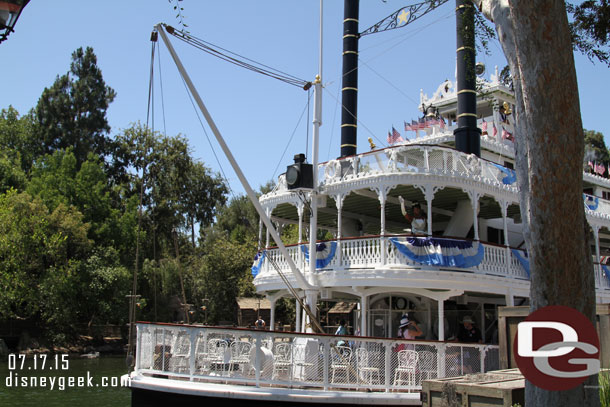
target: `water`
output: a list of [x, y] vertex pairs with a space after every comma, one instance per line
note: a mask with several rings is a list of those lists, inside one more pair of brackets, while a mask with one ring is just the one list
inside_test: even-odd
[[[124, 357], [112, 357], [93, 359], [83, 359], [76, 356], [62, 362], [62, 355], [48, 355], [44, 369], [42, 369], [42, 359], [38, 356], [35, 367], [33, 356], [27, 356], [22, 367], [18, 354], [13, 365], [9, 365], [6, 360], [0, 362], [0, 406], [5, 407], [62, 407], [66, 406], [107, 407], [129, 407], [131, 399], [130, 389], [120, 386], [120, 378], [127, 371]], [[33, 377], [39, 383], [34, 387], [22, 387], [22, 381], [26, 377], [29, 385]], [[84, 377], [80, 380], [83, 387], [70, 387], [69, 377], [75, 377], [73, 386], [79, 385], [77, 377]], [[47, 382], [44, 388], [40, 377], [46, 377]], [[94, 387], [87, 387], [88, 375], [92, 379], [88, 382]], [[7, 387], [7, 379], [10, 385], [11, 376], [13, 382], [11, 387]], [[54, 388], [51, 390], [51, 380], [54, 380]], [[14, 385], [19, 378], [19, 388]], [[67, 369], [62, 371], [62, 363]], [[59, 389], [63, 383], [64, 390]], [[102, 387], [105, 383], [109, 387]], [[115, 383], [118, 387], [112, 387]]]

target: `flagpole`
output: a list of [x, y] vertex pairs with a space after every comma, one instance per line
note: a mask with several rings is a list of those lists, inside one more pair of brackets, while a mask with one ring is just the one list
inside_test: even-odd
[[[313, 167], [313, 188], [310, 194], [310, 206], [311, 210], [310, 219], [309, 263], [309, 270], [308, 281], [311, 286], [315, 287], [316, 283], [315, 278], [317, 258], [317, 249], [316, 245], [317, 237], [318, 173], [319, 133], [320, 126], [322, 125], [322, 94], [323, 48], [323, 0], [320, 0], [319, 15], [319, 62], [318, 71], [314, 83], [314, 109], [312, 143], [312, 158], [311, 162]], [[313, 316], [316, 317], [318, 293], [318, 289], [310, 289], [305, 291], [306, 297], [306, 303]], [[306, 325], [306, 332], [313, 332], [311, 325], [311, 320]]]

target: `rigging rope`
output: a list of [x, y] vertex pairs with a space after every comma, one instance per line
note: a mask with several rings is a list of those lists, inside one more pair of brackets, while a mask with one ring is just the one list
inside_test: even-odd
[[164, 25], [167, 32], [182, 41], [196, 48], [220, 59], [238, 66], [252, 71], [281, 81], [294, 86], [303, 88], [310, 82], [287, 73], [228, 50], [196, 37], [183, 31], [177, 30], [170, 26]]

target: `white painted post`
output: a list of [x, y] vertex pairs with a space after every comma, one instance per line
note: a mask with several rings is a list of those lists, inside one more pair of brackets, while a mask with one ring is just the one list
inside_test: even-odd
[[260, 251], [262, 242], [262, 236], [263, 222], [261, 218], [259, 218], [259, 223], [258, 240], [258, 251]]
[[296, 312], [295, 331], [298, 332], [302, 332], [301, 327], [301, 317], [302, 311], [300, 303], [298, 300], [294, 300], [296, 301]]
[[381, 265], [385, 265], [386, 261], [386, 242], [385, 235], [386, 219], [385, 212], [386, 196], [386, 192], [383, 187], [378, 190], [378, 198], [380, 202], [380, 252], [381, 250], [380, 257]]
[[190, 343], [189, 366], [189, 375], [190, 373], [189, 381], [193, 381], [194, 379], [195, 368], [196, 362], [195, 364], [196, 352], [196, 339], [197, 333], [194, 328], [189, 328], [190, 336]]
[[514, 298], [512, 292], [513, 291], [509, 288], [505, 296], [506, 307], [507, 306], [514, 306]]
[[270, 319], [269, 330], [271, 330], [271, 331], [275, 330], [275, 308], [276, 300], [274, 299], [270, 300]]
[[472, 195], [471, 196], [472, 200], [473, 214], [473, 220], [474, 236], [474, 240], [479, 240], [478, 219], [478, 205], [479, 195], [476, 191], [472, 191]]
[[337, 263], [340, 268], [342, 265], [342, 245], [341, 241], [342, 235], [342, 217], [343, 195], [338, 193], [335, 197], [335, 201], [338, 213], [337, 222]]
[[254, 332], [256, 344], [255, 345], [255, 373], [256, 387], [260, 387], [260, 381], [261, 365], [262, 357], [261, 359], [262, 349], [262, 342], [261, 338], [262, 334], [259, 332]]
[[444, 324], [444, 300], [439, 299], [438, 302], [438, 340], [440, 341], [444, 341], [445, 339]]
[[[136, 351], [135, 370], [136, 374], [139, 374], [140, 367], [141, 361], [142, 337], [142, 329], [140, 325], [136, 325], [136, 336], [137, 346]], [[154, 346], [151, 344], [153, 347], [150, 351], [154, 354]], [[152, 339], [152, 334], [151, 337]]]
[[362, 336], [367, 336], [367, 326], [366, 322], [368, 314], [367, 308], [368, 306], [368, 297], [364, 294], [361, 295], [360, 308], [361, 321], [360, 334]]
[[322, 340], [324, 345], [323, 350], [323, 382], [324, 390], [328, 390], [329, 386], [329, 381], [330, 349], [330, 339], [326, 338]]
[[392, 351], [391, 353], [392, 343], [388, 340], [385, 344], [385, 392], [389, 392], [390, 390], [391, 367], [391, 361]]

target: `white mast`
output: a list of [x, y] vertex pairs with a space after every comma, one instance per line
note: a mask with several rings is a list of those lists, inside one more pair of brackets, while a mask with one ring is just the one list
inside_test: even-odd
[[[320, 21], [319, 32], [319, 62], [318, 73], [314, 82], [314, 104], [312, 146], [313, 186], [310, 196], [310, 204], [311, 212], [310, 217], [309, 267], [308, 280], [311, 285], [316, 286], [315, 278], [317, 257], [316, 243], [317, 237], [318, 172], [319, 129], [322, 124], [322, 84], [323, 40], [323, 0], [320, 0], [319, 21]], [[318, 289], [310, 289], [306, 291], [306, 302], [313, 316], [316, 316], [317, 307]], [[306, 324], [306, 332], [312, 332], [310, 324]]]
[[158, 24], [156, 28], [168, 49], [180, 73], [193, 96], [200, 110], [204, 116], [218, 142], [230, 163], [263, 222], [268, 229], [270, 234], [276, 243], [281, 253], [285, 258], [289, 265], [301, 289], [305, 291], [313, 288], [298, 269], [292, 260], [278, 233], [270, 220], [266, 215], [259, 201], [229, 149], [191, 80], [182, 63], [176, 53], [163, 28], [162, 24]]

